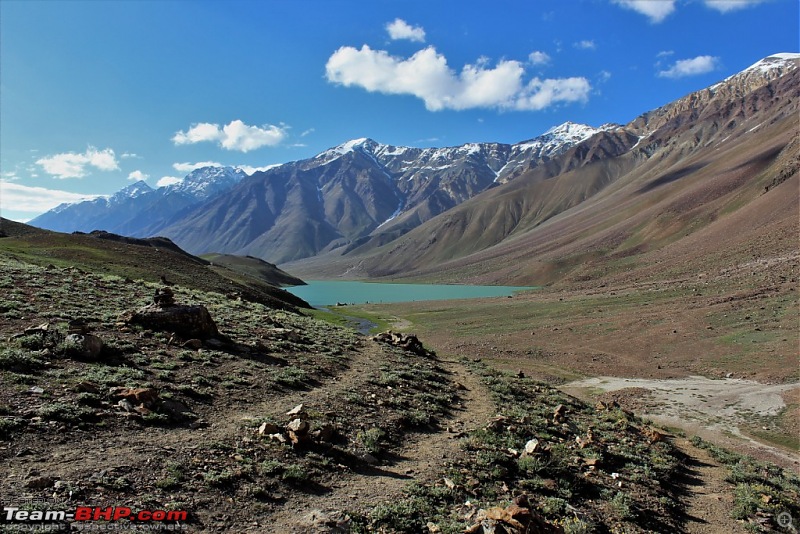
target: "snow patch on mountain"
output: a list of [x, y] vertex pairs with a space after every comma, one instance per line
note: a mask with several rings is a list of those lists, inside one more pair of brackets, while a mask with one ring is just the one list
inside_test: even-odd
[[787, 72], [796, 69], [800, 66], [800, 53], [777, 53], [762, 59], [740, 72], [728, 77], [721, 82], [713, 85], [708, 88], [712, 93], [716, 91], [724, 85], [733, 83], [739, 80], [747, 81], [755, 77], [770, 80], [774, 79], [783, 75]]
[[742, 73], [756, 71], [762, 73], [767, 73], [775, 69], [792, 69], [797, 68], [797, 60], [800, 60], [800, 54], [796, 53], [779, 53], [765, 58], [757, 62], [746, 69]]
[[164, 186], [165, 192], [184, 194], [199, 200], [208, 198], [215, 194], [231, 187], [247, 176], [246, 172], [242, 169], [229, 167], [204, 167], [195, 170], [190, 173], [183, 179], [179, 182]]
[[127, 186], [108, 198], [108, 202], [120, 202], [132, 198], [136, 198], [144, 194], [150, 193], [154, 190], [144, 181], [141, 180]]

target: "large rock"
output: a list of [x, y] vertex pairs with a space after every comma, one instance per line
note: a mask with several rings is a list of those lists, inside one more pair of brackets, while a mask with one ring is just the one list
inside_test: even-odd
[[416, 335], [412, 334], [397, 333], [390, 330], [390, 331], [380, 333], [371, 338], [376, 342], [389, 344], [411, 352], [421, 356], [435, 356], [435, 352], [427, 349], [423, 345]]
[[98, 359], [103, 349], [103, 342], [99, 337], [89, 334], [70, 334], [66, 336], [64, 343], [64, 349], [65, 355], [72, 358], [91, 361]]
[[119, 318], [127, 324], [136, 324], [152, 330], [174, 333], [184, 338], [207, 339], [219, 335], [217, 327], [204, 305], [172, 305], [163, 307], [154, 303], [135, 311], [126, 312]]

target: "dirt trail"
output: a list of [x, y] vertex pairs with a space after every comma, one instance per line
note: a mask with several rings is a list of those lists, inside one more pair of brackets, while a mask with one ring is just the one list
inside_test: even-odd
[[685, 500], [687, 520], [685, 526], [685, 534], [705, 534], [709, 533], [736, 534], [748, 532], [743, 525], [730, 517], [730, 511], [733, 504], [733, 489], [731, 484], [725, 481], [727, 469], [712, 458], [707, 451], [694, 446], [687, 440], [677, 437], [673, 444], [687, 456], [686, 490], [687, 494]]
[[[189, 450], [205, 446], [212, 442], [228, 440], [233, 436], [242, 435], [248, 420], [269, 415], [279, 415], [284, 418], [283, 414], [297, 404], [304, 403], [323, 409], [327, 404], [326, 400], [336, 392], [351, 387], [357, 377], [368, 377], [381, 361], [378, 345], [368, 345], [365, 349], [351, 352], [346, 369], [309, 391], [300, 391], [280, 395], [277, 399], [270, 396], [259, 402], [252, 402], [249, 398], [230, 402], [218, 409], [212, 406], [212, 412], [204, 415], [210, 426], [199, 429], [150, 427], [147, 432], [137, 432], [135, 442], [98, 436], [99, 452], [103, 454], [103, 462], [96, 470], [119, 471], [134, 466], [148, 465], [153, 455], [169, 455], [178, 448]], [[48, 474], [67, 481], [80, 478], [75, 474], [88, 464], [85, 460], [86, 451], [67, 440], [54, 444], [58, 439], [57, 435], [46, 447], [46, 451], [29, 449], [23, 453], [8, 474], [9, 478], [27, 479], [34, 468], [44, 461], [48, 461]]]
[[[377, 504], [399, 496], [407, 485], [414, 481], [431, 481], [447, 459], [458, 452], [460, 433], [475, 429], [496, 413], [496, 407], [477, 377], [464, 368], [462, 364], [452, 361], [439, 361], [452, 374], [450, 379], [466, 387], [461, 393], [461, 402], [450, 418], [442, 421], [439, 432], [412, 434], [398, 451], [391, 462], [339, 480], [338, 484], [324, 495], [312, 495], [294, 494], [290, 503], [266, 520], [276, 532], [307, 533], [328, 531], [321, 525], [327, 520], [344, 510], [366, 513]], [[347, 387], [347, 379], [339, 381], [341, 387]], [[361, 363], [366, 367], [376, 364], [372, 361]]]

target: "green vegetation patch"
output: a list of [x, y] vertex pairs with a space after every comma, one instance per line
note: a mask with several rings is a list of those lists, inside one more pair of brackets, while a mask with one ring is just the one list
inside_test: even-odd
[[515, 496], [525, 494], [534, 510], [552, 524], [561, 526], [568, 532], [641, 532], [678, 530], [680, 525], [674, 510], [680, 507], [679, 490], [674, 481], [683, 467], [678, 453], [662, 435], [634, 416], [614, 405], [589, 406], [545, 384], [492, 369], [480, 363], [468, 362], [470, 369], [480, 377], [500, 410], [500, 414], [485, 426], [469, 433], [461, 440], [461, 451], [435, 484], [415, 484], [407, 490], [405, 497], [376, 507], [369, 516], [357, 518], [362, 531], [425, 532], [431, 522], [443, 532], [464, 532], [479, 508], [506, 507]]
[[728, 469], [727, 481], [735, 485], [733, 507], [730, 513], [732, 518], [746, 522], [749, 530], [757, 532], [779, 531], [782, 526], [779, 519], [787, 514], [794, 518], [800, 517], [800, 476], [778, 466], [716, 446], [694, 435], [690, 441], [697, 447], [707, 450], [712, 457]]

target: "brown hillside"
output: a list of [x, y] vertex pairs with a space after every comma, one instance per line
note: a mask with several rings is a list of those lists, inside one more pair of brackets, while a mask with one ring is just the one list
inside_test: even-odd
[[2, 229], [6, 236], [0, 239], [0, 256], [44, 266], [66, 267], [158, 283], [162, 276], [177, 286], [193, 287], [241, 298], [279, 309], [293, 309], [297, 307], [308, 307], [307, 302], [261, 279], [210, 265], [208, 261], [188, 254], [166, 238], [133, 239], [106, 233], [92, 234], [66, 234], [39, 229], [2, 219]]

